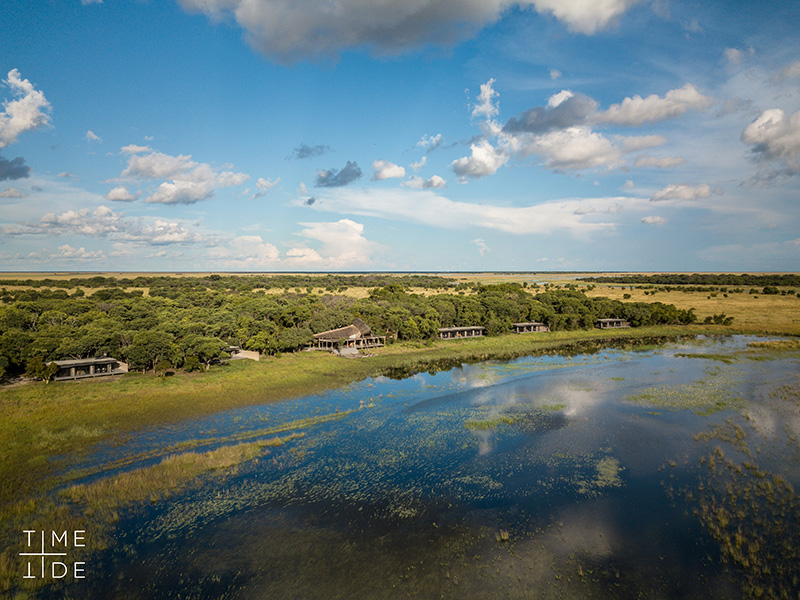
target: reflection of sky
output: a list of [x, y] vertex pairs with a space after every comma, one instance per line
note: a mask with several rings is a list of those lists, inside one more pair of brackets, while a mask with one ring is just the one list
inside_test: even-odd
[[[774, 379], [774, 371], [790, 372], [796, 365], [779, 366], [775, 361], [756, 363], [741, 361], [731, 366], [706, 360], [674, 357], [676, 353], [721, 353], [743, 349], [752, 338], [736, 336], [730, 338], [703, 338], [698, 343], [687, 342], [665, 345], [657, 350], [637, 351], [606, 350], [591, 355], [526, 357], [506, 362], [495, 361], [463, 366], [434, 374], [418, 373], [402, 381], [378, 377], [355, 383], [344, 388], [281, 403], [239, 409], [197, 420], [141, 432], [117, 447], [102, 446], [80, 466], [89, 466], [194, 439], [208, 439], [211, 447], [227, 436], [263, 430], [294, 420], [352, 410], [357, 411], [338, 421], [313, 427], [307, 432], [326, 431], [355, 424], [366, 414], [402, 420], [414, 411], [445, 410], [472, 408], [483, 411], [474, 418], [489, 419], [506, 414], [518, 414], [563, 405], [557, 412], [568, 419], [571, 431], [553, 435], [542, 435], [539, 442], [546, 451], [558, 451], [559, 443], [578, 449], [596, 448], [615, 440], [629, 439], [630, 421], [667, 447], [678, 429], [686, 424], [669, 413], [658, 417], [646, 414], [646, 408], [619, 407], [619, 400], [648, 387], [678, 385], [703, 378], [709, 368], [736, 368], [742, 371], [741, 381], [748, 396], [758, 397], [757, 391]], [[754, 425], [767, 434], [774, 435], [781, 426], [794, 434], [800, 434], [800, 414], [780, 409], [767, 401], [749, 406], [749, 414]], [[491, 432], [474, 433], [479, 439], [479, 453], [488, 454], [497, 442]], [[634, 451], [630, 460], [641, 460]]]

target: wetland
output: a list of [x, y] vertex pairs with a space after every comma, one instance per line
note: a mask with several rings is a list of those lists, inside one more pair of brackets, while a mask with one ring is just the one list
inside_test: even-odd
[[29, 592], [41, 598], [462, 598], [664, 598], [797, 597], [800, 502], [800, 351], [795, 342], [748, 336], [703, 337], [631, 349], [602, 348], [582, 354], [532, 356], [475, 363], [398, 378], [374, 377], [336, 389], [275, 404], [256, 405], [142, 430], [123, 439], [99, 442], [63, 473], [52, 500], [62, 518], [74, 518], [88, 532], [87, 579]]

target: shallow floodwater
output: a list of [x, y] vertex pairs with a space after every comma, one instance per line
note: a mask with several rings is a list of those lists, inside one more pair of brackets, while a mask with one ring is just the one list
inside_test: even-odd
[[283, 423], [325, 414], [338, 418], [303, 428], [304, 436], [170, 498], [122, 516], [112, 548], [92, 560], [87, 584], [70, 590], [76, 598], [290, 598], [683, 598], [796, 597], [800, 588], [800, 514], [794, 490], [800, 490], [800, 353], [755, 353], [747, 347], [756, 338], [703, 339], [639, 351], [607, 350], [589, 355], [524, 358], [506, 362], [486, 362], [400, 380], [370, 379], [345, 389], [275, 405], [239, 410], [166, 430], [144, 431], [121, 446], [101, 448], [81, 466], [88, 469], [133, 454], [141, 457], [135, 468], [157, 460], [151, 450], [205, 439], [201, 448], [264, 437]]

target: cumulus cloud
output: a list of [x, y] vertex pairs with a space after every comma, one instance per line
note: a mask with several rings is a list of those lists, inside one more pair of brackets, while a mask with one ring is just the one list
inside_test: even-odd
[[259, 178], [256, 183], [258, 190], [252, 197], [256, 198], [264, 196], [280, 182], [280, 177], [273, 181], [268, 179]]
[[670, 168], [678, 166], [685, 163], [687, 159], [680, 157], [663, 157], [641, 156], [634, 163], [635, 168]]
[[280, 256], [278, 248], [272, 244], [263, 240], [261, 236], [238, 236], [230, 241], [227, 246], [219, 246], [209, 249], [209, 259], [221, 261], [227, 268], [241, 270], [254, 270], [273, 267], [279, 262]]
[[247, 42], [255, 50], [280, 62], [291, 63], [308, 58], [335, 58], [345, 49], [366, 48], [379, 55], [404, 53], [428, 45], [449, 46], [471, 36], [480, 29], [497, 21], [507, 9], [533, 7], [537, 12], [551, 14], [574, 32], [591, 34], [607, 26], [629, 8], [636, 0], [419, 0], [400, 2], [365, 2], [361, 0], [340, 0], [334, 3], [323, 0], [310, 0], [300, 3], [293, 0], [178, 0], [186, 11], [206, 14], [214, 23], [230, 17], [244, 30]]
[[574, 94], [568, 90], [563, 91], [551, 97], [546, 106], [532, 108], [509, 120], [504, 127], [505, 132], [524, 132], [540, 134], [555, 130], [584, 124], [587, 118], [597, 110], [597, 103], [591, 97], [581, 94]]
[[433, 136], [424, 135], [417, 143], [416, 145], [425, 149], [429, 153], [441, 146], [444, 140], [442, 133], [437, 135]]
[[470, 145], [471, 155], [454, 160], [451, 164], [453, 170], [463, 181], [467, 178], [479, 178], [496, 173], [499, 168], [509, 160], [509, 156], [503, 149], [494, 147], [489, 141], [484, 139]]
[[560, 78], [562, 76], [562, 72], [558, 70], [553, 68], [554, 69], [550, 69], [549, 73], [551, 80], [555, 80]]
[[318, 171], [316, 183], [316, 187], [338, 187], [345, 186], [359, 179], [363, 174], [355, 161], [347, 161], [346, 166], [340, 170], [331, 169]]
[[0, 198], [22, 198], [26, 196], [19, 189], [15, 188], [8, 188], [0, 194]]
[[473, 240], [472, 239], [472, 243], [476, 245], [481, 256], [482, 256], [491, 251], [491, 247], [490, 249], [482, 238], [477, 238]]
[[383, 160], [376, 160], [371, 164], [374, 171], [372, 179], [373, 181], [377, 181], [392, 178], [401, 178], [405, 176], [405, 169], [401, 166], [395, 164], [391, 162]]
[[151, 151], [147, 154], [140, 154], [151, 149], [137, 146], [125, 146], [123, 152], [130, 154], [127, 167], [122, 171], [121, 178], [134, 180], [145, 179], [165, 179], [152, 194], [145, 198], [145, 202], [167, 204], [191, 204], [207, 199], [213, 195], [215, 189], [223, 187], [234, 187], [240, 185], [249, 179], [249, 175], [230, 171], [218, 171], [206, 163], [195, 162], [190, 155], [171, 156], [160, 152]]
[[127, 154], [137, 154], [145, 152], [153, 152], [152, 148], [148, 146], [144, 146], [131, 144], [121, 148], [121, 152]]
[[492, 88], [495, 81], [492, 77], [488, 82], [480, 85], [480, 91], [477, 102], [473, 107], [472, 114], [473, 118], [484, 117], [482, 118], [490, 119], [499, 113], [499, 103], [494, 99], [500, 96], [498, 92]]
[[767, 109], [743, 130], [741, 138], [745, 144], [752, 146], [752, 151], [757, 160], [776, 163], [781, 166], [784, 174], [791, 175], [800, 173], [800, 110], [789, 116], [781, 109]]
[[413, 175], [401, 185], [411, 189], [434, 189], [446, 187], [446, 180], [436, 174], [427, 180], [415, 175]]
[[666, 137], [659, 135], [648, 135], [646, 136], [630, 136], [626, 137], [620, 136], [618, 138], [622, 143], [623, 147], [626, 152], [633, 152], [660, 146], [666, 143]]
[[653, 122], [681, 116], [690, 109], [699, 110], [706, 108], [713, 103], [713, 99], [700, 93], [694, 85], [687, 83], [683, 87], [668, 91], [663, 98], [655, 94], [651, 95], [646, 98], [639, 96], [627, 97], [621, 103], [612, 105], [605, 111], [595, 115], [594, 119], [598, 122], [630, 126], [639, 126], [646, 122]]
[[0, 112], [0, 148], [16, 142], [19, 135], [24, 132], [40, 128], [49, 125], [51, 121], [50, 114], [51, 106], [41, 91], [35, 89], [33, 85], [26, 79], [22, 79], [20, 73], [17, 69], [12, 69], [3, 83], [9, 88], [16, 100], [7, 100], [3, 102], [3, 112]]
[[621, 164], [621, 151], [616, 147], [605, 137], [587, 127], [571, 127], [561, 130], [555, 130], [543, 135], [527, 136], [518, 136], [513, 139], [511, 145], [517, 153], [526, 156], [533, 154], [540, 156], [544, 159], [546, 167], [556, 170], [580, 170], [592, 168], [615, 168]]
[[83, 260], [90, 259], [96, 259], [105, 258], [104, 254], [101, 250], [93, 251], [87, 251], [84, 247], [76, 248], [73, 247], [68, 244], [65, 244], [58, 247], [58, 252], [50, 255], [50, 259], [79, 259]]
[[135, 155], [130, 157], [128, 165], [122, 173], [122, 177], [161, 179], [174, 178], [183, 175], [198, 164], [192, 160], [190, 155], [171, 156], [160, 152], [152, 152], [143, 156]]
[[3, 233], [7, 235], [76, 235], [94, 238], [104, 238], [119, 242], [130, 242], [146, 245], [197, 244], [213, 244], [212, 239], [188, 228], [179, 222], [158, 219], [130, 218], [105, 206], [101, 206], [93, 210], [88, 208], [66, 211], [62, 213], [48, 213], [42, 216], [39, 222], [18, 224], [5, 227]]
[[31, 170], [29, 166], [25, 165], [25, 161], [21, 156], [11, 160], [8, 160], [0, 156], [0, 181], [9, 180], [15, 180], [29, 177]]
[[670, 184], [657, 192], [651, 197], [651, 201], [682, 200], [695, 200], [711, 196], [711, 187], [707, 184], [702, 184], [695, 186], [684, 184]]
[[359, 265], [370, 264], [373, 254], [379, 249], [379, 245], [364, 237], [364, 225], [348, 219], [342, 219], [336, 222], [299, 223], [305, 228], [298, 234], [321, 245], [316, 249], [304, 244], [299, 245], [286, 252], [286, 263], [292, 266], [309, 268], [341, 269]]
[[303, 143], [293, 149], [292, 154], [286, 158], [303, 159], [310, 158], [323, 155], [324, 154], [331, 151], [330, 147], [326, 145], [320, 145], [310, 146]]
[[87, 142], [102, 142], [102, 138], [100, 137], [91, 130], [87, 130], [85, 137]]
[[154, 193], [144, 199], [148, 203], [173, 204], [192, 204], [207, 199], [212, 195], [214, 190], [213, 183], [209, 181], [176, 180], [171, 182], [162, 182]]
[[409, 165], [412, 170], [417, 171], [424, 167], [427, 161], [427, 156], [423, 156], [419, 161], [414, 162]]
[[586, 34], [591, 34], [608, 26], [612, 21], [620, 16], [638, 0], [533, 0], [533, 4], [539, 13], [550, 13], [561, 22], [565, 23], [570, 31]]
[[641, 222], [645, 224], [658, 225], [662, 225], [668, 222], [668, 219], [658, 216], [646, 216], [641, 219]]
[[740, 64], [743, 58], [744, 54], [741, 50], [734, 48], [726, 48], [724, 51], [724, 55], [729, 64], [734, 65]]
[[106, 200], [112, 201], [123, 202], [131, 202], [136, 200], [137, 196], [133, 194], [124, 186], [121, 185], [116, 187], [111, 190], [104, 196]]

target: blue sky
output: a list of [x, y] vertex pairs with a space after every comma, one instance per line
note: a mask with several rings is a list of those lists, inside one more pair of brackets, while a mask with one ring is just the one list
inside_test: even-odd
[[3, 0], [0, 6], [0, 261], [2, 271], [113, 271], [570, 270], [798, 271], [800, 264], [800, 7], [797, 2], [689, 2], [674, 0], [306, 0], [41, 0]]

